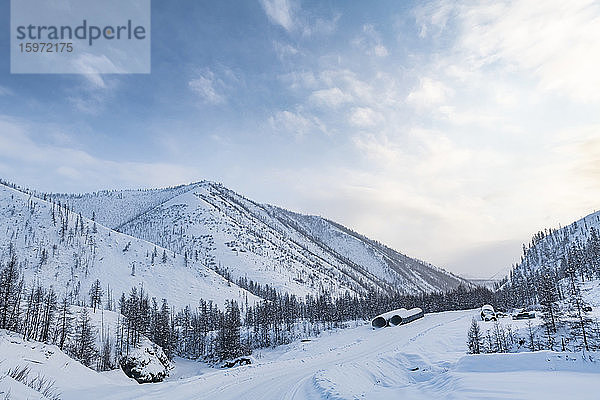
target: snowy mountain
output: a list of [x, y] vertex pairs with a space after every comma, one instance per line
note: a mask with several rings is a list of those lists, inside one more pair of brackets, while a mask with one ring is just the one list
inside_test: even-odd
[[221, 306], [226, 299], [235, 299], [242, 303], [247, 298], [251, 303], [259, 298], [229, 282], [199, 262], [192, 260], [143, 240], [117, 232], [55, 204], [0, 184], [0, 259], [5, 263], [13, 252], [22, 268], [26, 284], [40, 283], [46, 287], [53, 286], [56, 292], [68, 295], [73, 302], [87, 300], [89, 290], [95, 280], [99, 280], [104, 290], [105, 298], [115, 304], [122, 292], [128, 293], [132, 287], [142, 287], [150, 296], [159, 299], [166, 298], [173, 305], [180, 307], [196, 304], [200, 298], [211, 300]]
[[523, 306], [555, 301], [554, 294], [561, 300], [567, 291], [577, 297], [576, 281], [580, 283], [600, 278], [600, 212], [595, 212], [567, 226], [557, 229], [546, 229], [535, 234], [528, 245], [523, 245], [523, 255], [519, 263], [514, 265], [508, 276], [501, 281], [499, 295], [507, 306]]
[[574, 248], [582, 252], [594, 235], [600, 232], [600, 211], [588, 215], [581, 219], [574, 222], [567, 226], [557, 229], [547, 229], [536, 234], [528, 246], [524, 246], [524, 253], [520, 262], [515, 269], [524, 273], [535, 271], [542, 267], [560, 268], [563, 258], [568, 258], [568, 252]]
[[365, 293], [370, 290], [397, 291], [408, 294], [452, 289], [461, 284], [470, 285], [466, 281], [424, 262], [406, 256], [324, 218], [298, 214], [274, 206], [258, 204], [216, 183], [204, 181], [184, 186], [162, 189], [144, 190], [106, 191], [79, 195], [59, 194], [45, 195], [77, 212], [118, 231], [156, 244], [188, 259], [197, 261], [234, 279], [245, 278], [261, 284], [267, 284], [279, 290], [299, 295], [316, 294], [325, 291], [335, 294], [349, 293]]

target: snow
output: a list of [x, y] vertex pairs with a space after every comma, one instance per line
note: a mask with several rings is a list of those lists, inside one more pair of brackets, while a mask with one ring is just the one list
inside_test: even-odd
[[[60, 241], [60, 221], [55, 225], [52, 221], [51, 204], [0, 184], [0, 253], [6, 261], [9, 250], [9, 243], [13, 244], [18, 260], [24, 268], [25, 282], [30, 284], [38, 279], [45, 287], [53, 286], [60, 296], [67, 290], [75, 292], [79, 289], [80, 300], [87, 301], [89, 288], [96, 279], [100, 280], [104, 293], [103, 301], [107, 299], [109, 284], [115, 303], [122, 293], [128, 293], [132, 287], [143, 287], [150, 297], [166, 298], [171, 306], [180, 308], [188, 305], [195, 306], [200, 298], [214, 301], [220, 308], [227, 299], [234, 299], [244, 305], [246, 297], [251, 305], [259, 298], [229, 282], [198, 261], [189, 260], [187, 267], [182, 256], [143, 240], [113, 231], [96, 222], [96, 233], [92, 233], [94, 222], [84, 218], [84, 224], [87, 235], [67, 234], [67, 240]], [[76, 214], [71, 213], [68, 230], [73, 230], [77, 220]], [[48, 257], [45, 263], [40, 263], [42, 250], [47, 251]], [[151, 255], [156, 246], [157, 256], [152, 263]], [[161, 260], [163, 251], [167, 252], [166, 263]], [[54, 217], [59, 220], [57, 210]]]
[[516, 270], [536, 270], [542, 267], [560, 267], [561, 260], [565, 254], [564, 252], [574, 243], [586, 243], [590, 237], [592, 227], [600, 232], [600, 210], [582, 218], [564, 227], [555, 230], [545, 231], [551, 233], [545, 235], [542, 239], [532, 242], [533, 246], [529, 247], [524, 258], [517, 267]]
[[10, 399], [25, 399], [46, 400], [47, 398], [37, 391], [23, 383], [16, 380], [9, 376], [5, 376], [0, 379], [0, 396], [4, 399], [6, 395]]
[[587, 281], [582, 284], [581, 291], [583, 297], [586, 302], [595, 309], [597, 316], [600, 317], [600, 279], [596, 280]]
[[[401, 326], [374, 330], [366, 323], [350, 329], [325, 332], [309, 342], [297, 341], [289, 345], [257, 352], [254, 364], [230, 369], [208, 368], [202, 363], [176, 359], [173, 375], [163, 383], [139, 385], [112, 379], [110, 375], [78, 370], [72, 373], [82, 376], [83, 383], [76, 383], [80, 379], [56, 380], [64, 400], [81, 398], [83, 387], [93, 388], [94, 397], [106, 399], [218, 399], [223, 400], [236, 399], [389, 399], [393, 398], [432, 399], [440, 398], [449, 399], [561, 399], [575, 396], [579, 399], [595, 399], [600, 388], [600, 361], [600, 353], [587, 353], [584, 359], [581, 353], [529, 352], [502, 354], [466, 355], [466, 334], [473, 317], [478, 317], [478, 309], [427, 314], [423, 318]], [[40, 358], [40, 355], [22, 355], [13, 351], [12, 356]], [[49, 375], [62, 372], [53, 368], [44, 371]], [[506, 319], [506, 323], [522, 323]]]
[[[17, 367], [27, 367], [31, 370], [30, 376], [35, 376], [39, 374], [54, 381], [58, 392], [86, 392], [94, 391], [99, 387], [114, 387], [121, 384], [131, 384], [128, 379], [113, 379], [109, 376], [98, 373], [88, 368], [64, 354], [57, 346], [31, 341], [24, 341], [20, 335], [0, 329], [0, 377], [4, 376], [7, 370]], [[29, 397], [28, 391], [24, 385], [11, 379], [3, 378], [0, 382], [0, 391], [10, 391], [12, 398], [18, 399], [25, 398], [43, 398], [39, 397]], [[122, 372], [117, 371], [121, 375], [125, 376]]]
[[96, 220], [125, 233], [157, 244], [179, 254], [199, 255], [200, 261], [211, 268], [227, 269], [234, 278], [246, 277], [263, 285], [268, 284], [276, 289], [303, 297], [309, 293], [315, 295], [324, 289], [335, 295], [346, 293], [365, 293], [366, 286], [392, 288], [408, 293], [418, 293], [422, 291], [446, 290], [466, 281], [422, 262], [405, 256], [323, 218], [293, 213], [276, 207], [258, 204], [218, 184], [204, 181], [176, 188], [141, 191], [110, 191], [79, 195], [52, 195], [88, 217], [96, 213]]

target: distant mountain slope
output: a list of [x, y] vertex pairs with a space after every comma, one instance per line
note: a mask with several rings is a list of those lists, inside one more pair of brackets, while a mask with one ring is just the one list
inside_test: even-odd
[[404, 255], [378, 242], [372, 240], [330, 220], [320, 217], [303, 215], [274, 207], [270, 207], [271, 212], [279, 221], [292, 227], [317, 244], [325, 251], [330, 253], [341, 262], [348, 264], [357, 269], [373, 275], [393, 286], [404, 288], [406, 292], [449, 290], [457, 286], [462, 279], [432, 265]]
[[561, 228], [542, 231], [538, 232], [532, 239], [528, 246], [524, 246], [524, 253], [520, 263], [516, 266], [517, 270], [534, 271], [542, 267], [560, 267], [563, 258], [567, 256], [567, 253], [573, 246], [580, 247], [584, 246], [592, 236], [592, 231], [600, 232], [600, 211], [588, 215], [581, 219], [567, 226]]
[[595, 212], [567, 226], [557, 229], [546, 229], [535, 234], [528, 245], [523, 245], [523, 254], [519, 263], [513, 266], [508, 276], [500, 282], [500, 294], [505, 297], [506, 304], [519, 306], [538, 303], [550, 287], [554, 287], [556, 292], [560, 293], [561, 281], [569, 275], [582, 282], [600, 278], [600, 212]]
[[143, 240], [119, 233], [57, 205], [34, 197], [0, 184], [0, 260], [6, 262], [13, 250], [22, 268], [28, 285], [38, 280], [47, 287], [52, 285], [59, 294], [69, 293], [76, 300], [87, 300], [90, 287], [95, 280], [99, 278], [107, 297], [109, 284], [115, 302], [122, 292], [128, 293], [132, 287], [142, 285], [147, 293], [160, 299], [165, 298], [174, 306], [196, 305], [200, 298], [213, 301], [220, 306], [228, 299], [236, 299], [243, 303], [247, 297], [251, 302], [258, 298], [230, 283], [214, 272], [195, 260], [187, 260], [182, 256]]
[[245, 277], [261, 284], [268, 284], [280, 290], [300, 295], [325, 291], [341, 294], [347, 291], [354, 293], [365, 293], [369, 290], [398, 291], [406, 294], [451, 289], [467, 282], [455, 276], [421, 261], [410, 258], [335, 223], [319, 217], [302, 215], [271, 206], [258, 204], [218, 184], [204, 181], [181, 187], [143, 191], [108, 191], [82, 195], [52, 195], [53, 199], [61, 202], [89, 217], [95, 213], [96, 220], [127, 234], [158, 244], [176, 253], [201, 262], [222, 273], [226, 270], [235, 278]]

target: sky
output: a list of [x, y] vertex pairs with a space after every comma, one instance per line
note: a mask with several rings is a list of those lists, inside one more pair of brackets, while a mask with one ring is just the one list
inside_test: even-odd
[[49, 192], [83, 192], [104, 189], [163, 187], [206, 179], [216, 181], [256, 201], [278, 205], [295, 211], [327, 217], [403, 252], [465, 276], [485, 278], [502, 276], [520, 258], [521, 244], [541, 229], [568, 224], [600, 208], [600, 2], [594, 1], [389, 1], [367, 2], [279, 0], [152, 2], [151, 74], [11, 74], [9, 55], [9, 1], [3, 0], [0, 7], [0, 125], [0, 177], [23, 186]]

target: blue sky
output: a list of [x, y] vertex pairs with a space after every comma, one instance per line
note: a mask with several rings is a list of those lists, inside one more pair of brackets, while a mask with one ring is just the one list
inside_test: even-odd
[[1, 2], [0, 61], [0, 177], [44, 191], [89, 191], [98, 189], [166, 186], [204, 179], [218, 181], [251, 198], [302, 212], [326, 216], [405, 252], [460, 273], [487, 278], [518, 259], [521, 244], [539, 229], [568, 223], [597, 209], [600, 192], [600, 36], [600, 4], [590, 1], [513, 2], [509, 1], [351, 2], [340, 1], [314, 2], [294, 0], [152, 2], [152, 73], [148, 75], [11, 75], [9, 57], [9, 1]]

